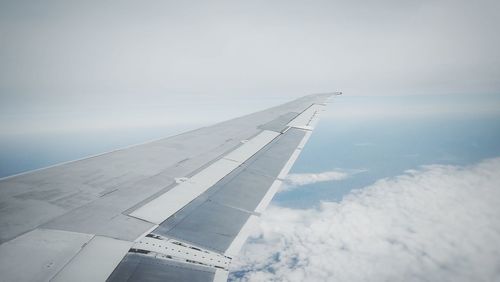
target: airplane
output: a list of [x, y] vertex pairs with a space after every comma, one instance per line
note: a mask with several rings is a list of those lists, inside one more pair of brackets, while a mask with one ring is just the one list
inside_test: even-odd
[[147, 143], [0, 179], [0, 281], [227, 281], [231, 261], [238, 253], [248, 236], [250, 231], [277, 191], [308, 140], [328, 99], [341, 92], [309, 95], [269, 109], [174, 136]]

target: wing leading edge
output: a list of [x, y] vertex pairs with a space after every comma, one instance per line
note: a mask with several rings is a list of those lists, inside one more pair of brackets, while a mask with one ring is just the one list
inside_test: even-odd
[[236, 255], [246, 239], [248, 231], [269, 203], [307, 141], [327, 100], [333, 93], [306, 96], [283, 105], [212, 126], [150, 143], [34, 172], [0, 180], [0, 223], [7, 227], [0, 230], [0, 271], [6, 280], [27, 281], [38, 280], [79, 281], [226, 281], [231, 260]]

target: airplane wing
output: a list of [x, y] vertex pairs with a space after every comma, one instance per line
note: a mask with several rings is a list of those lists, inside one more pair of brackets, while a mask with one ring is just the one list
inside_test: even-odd
[[231, 260], [235, 256], [246, 239], [248, 230], [272, 199], [309, 137], [330, 93], [309, 95], [273, 108], [175, 136], [128, 148], [15, 176], [0, 179], [0, 281], [226, 281]]

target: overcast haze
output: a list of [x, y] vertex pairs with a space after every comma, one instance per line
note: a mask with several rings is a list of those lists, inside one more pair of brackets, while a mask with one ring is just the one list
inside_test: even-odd
[[[216, 121], [236, 116], [309, 93], [342, 90], [350, 95], [469, 94], [500, 93], [500, 39], [498, 35], [499, 1], [357, 1], [53, 1], [2, 1], [0, 5], [0, 92], [3, 132], [63, 128], [143, 125], [161, 123], [176, 123], [185, 118], [193, 122], [207, 119], [190, 114], [208, 106], [216, 110], [223, 97], [231, 107], [239, 107], [237, 111], [219, 111], [209, 119]], [[189, 115], [178, 109], [191, 106]]]

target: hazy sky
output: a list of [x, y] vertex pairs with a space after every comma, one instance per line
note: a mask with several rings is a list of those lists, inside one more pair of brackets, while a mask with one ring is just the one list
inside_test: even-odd
[[[16, 1], [0, 1], [0, 105], [2, 131], [17, 130], [36, 130], [42, 128], [110, 126], [129, 126], [166, 121], [179, 122], [179, 116], [206, 121], [207, 117], [193, 115], [201, 108], [207, 107], [219, 113], [208, 118], [215, 120], [232, 117], [306, 94], [341, 89], [350, 95], [466, 94], [500, 93], [500, 38], [498, 34], [500, 1], [464, 1], [242, 1]], [[221, 98], [229, 99], [229, 111], [220, 105]]]

